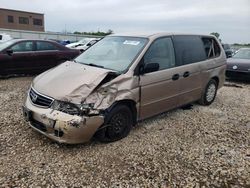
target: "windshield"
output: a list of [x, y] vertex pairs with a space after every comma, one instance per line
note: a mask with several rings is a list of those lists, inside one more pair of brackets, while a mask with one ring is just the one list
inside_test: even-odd
[[240, 49], [233, 57], [233, 58], [246, 59], [250, 59], [250, 48], [248, 49]]
[[0, 43], [0, 51], [4, 50], [6, 48], [14, 43], [16, 41], [11, 40], [9, 41], [5, 41], [7, 42]]
[[106, 37], [97, 43], [79, 56], [75, 59], [77, 62], [81, 63], [113, 70], [120, 72], [126, 70], [136, 57], [141, 51], [145, 45], [148, 39], [144, 38], [134, 37], [114, 37], [110, 36], [112, 37]]

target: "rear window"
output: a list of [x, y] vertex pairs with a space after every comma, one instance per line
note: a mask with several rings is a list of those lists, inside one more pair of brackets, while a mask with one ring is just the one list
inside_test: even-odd
[[196, 36], [180, 35], [176, 35], [178, 36], [173, 36], [173, 40], [175, 49], [176, 57], [176, 62], [178, 66], [194, 63], [198, 62], [203, 61], [206, 59], [206, 55], [202, 41], [200, 37], [201, 36]]
[[56, 46], [48, 42], [38, 41], [36, 42], [37, 46], [36, 44], [36, 50], [39, 51], [44, 51], [53, 50], [57, 50], [57, 48], [55, 47]]

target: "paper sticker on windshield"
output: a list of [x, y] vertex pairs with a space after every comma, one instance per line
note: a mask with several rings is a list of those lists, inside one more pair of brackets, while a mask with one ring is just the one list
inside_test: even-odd
[[131, 45], [137, 45], [141, 42], [140, 41], [136, 41], [126, 40], [122, 43], [124, 44]]

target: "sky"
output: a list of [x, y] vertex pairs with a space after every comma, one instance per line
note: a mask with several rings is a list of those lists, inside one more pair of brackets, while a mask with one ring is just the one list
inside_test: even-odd
[[45, 30], [59, 32], [66, 31], [70, 32], [79, 31], [106, 31], [110, 29], [115, 33], [142, 32], [170, 32], [187, 33], [208, 34], [212, 32], [219, 32], [221, 40], [225, 43], [250, 43], [250, 0], [153, 0], [65, 0], [0, 0], [0, 8], [4, 8], [35, 12], [44, 13], [45, 17]]

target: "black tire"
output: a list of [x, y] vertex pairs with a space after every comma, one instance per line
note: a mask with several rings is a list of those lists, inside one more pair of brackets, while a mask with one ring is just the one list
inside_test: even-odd
[[202, 105], [207, 106], [213, 103], [213, 102], [215, 98], [217, 93], [218, 83], [213, 79], [211, 79], [208, 83], [203, 94], [201, 98], [198, 102]]
[[105, 121], [106, 123], [102, 126], [105, 128], [101, 128], [95, 135], [96, 138], [101, 142], [113, 142], [121, 139], [127, 136], [132, 128], [133, 122], [133, 117], [130, 108], [125, 105], [117, 105], [110, 111]]

